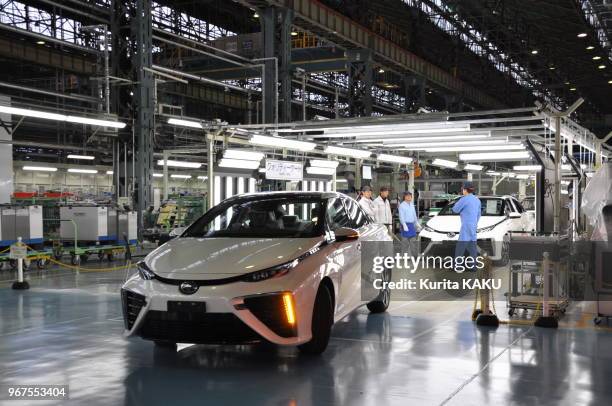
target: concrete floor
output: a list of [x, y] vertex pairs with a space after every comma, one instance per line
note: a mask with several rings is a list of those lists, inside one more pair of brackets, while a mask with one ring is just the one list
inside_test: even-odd
[[[79, 405], [281, 405], [285, 406], [322, 405], [522, 405], [612, 405], [612, 329], [594, 328], [587, 322], [582, 328], [571, 327], [549, 330], [523, 325], [502, 325], [496, 329], [476, 327], [469, 319], [472, 303], [468, 301], [446, 302], [393, 302], [387, 314], [373, 315], [361, 310], [335, 326], [328, 350], [319, 358], [303, 358], [294, 349], [263, 346], [186, 346], [175, 352], [155, 349], [152, 343], [140, 339], [126, 340], [121, 336], [123, 327], [118, 291], [126, 272], [99, 272], [75, 274], [71, 271], [53, 269], [30, 274], [31, 290], [22, 292], [10, 290], [9, 282], [12, 272], [0, 271], [0, 328], [0, 384], [69, 384], [70, 400], [64, 403]], [[29, 404], [17, 401], [0, 402], [9, 405]], [[581, 316], [570, 312], [569, 319], [580, 320]], [[504, 302], [498, 301], [497, 309], [504, 309]], [[39, 401], [36, 405], [58, 403]]]

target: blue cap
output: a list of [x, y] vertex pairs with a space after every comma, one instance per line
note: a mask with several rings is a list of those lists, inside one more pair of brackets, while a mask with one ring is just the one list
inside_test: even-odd
[[473, 183], [474, 182], [468, 181], [464, 181], [462, 187], [464, 189], [474, 189], [475, 187]]

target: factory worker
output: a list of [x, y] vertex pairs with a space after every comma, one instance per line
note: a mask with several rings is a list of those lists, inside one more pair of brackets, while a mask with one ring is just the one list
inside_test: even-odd
[[474, 258], [478, 255], [477, 240], [477, 232], [478, 224], [481, 214], [481, 203], [479, 198], [474, 195], [474, 184], [471, 182], [464, 182], [462, 189], [463, 196], [452, 206], [452, 211], [460, 216], [461, 224], [459, 238], [455, 252], [455, 257], [459, 257], [464, 256], [466, 249], [470, 257]]
[[375, 220], [375, 208], [374, 203], [372, 200], [372, 189], [368, 186], [363, 186], [361, 189], [360, 195], [358, 200], [359, 204], [366, 214], [370, 217]]
[[389, 199], [388, 200], [389, 193], [389, 189], [386, 187], [381, 187], [380, 190], [379, 196], [374, 200], [375, 214], [374, 218], [377, 223], [384, 224], [388, 229], [390, 234], [392, 231], [392, 214]]
[[400, 224], [400, 233], [402, 245], [402, 251], [412, 256], [418, 255], [418, 248], [416, 238], [418, 231], [419, 233], [418, 217], [413, 202], [413, 196], [411, 192], [406, 191], [403, 195], [403, 200], [398, 209]]

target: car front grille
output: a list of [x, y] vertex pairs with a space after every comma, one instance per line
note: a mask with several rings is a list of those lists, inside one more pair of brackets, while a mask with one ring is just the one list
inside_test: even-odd
[[265, 295], [249, 297], [244, 299], [244, 303], [248, 310], [264, 324], [279, 336], [284, 337], [291, 337], [296, 336], [297, 333], [294, 325], [287, 324], [282, 295], [278, 294], [274, 294], [272, 295]]
[[232, 313], [202, 313], [182, 312], [148, 311], [142, 325], [139, 329], [138, 334], [145, 339], [198, 344], [238, 344], [261, 341], [263, 338]]
[[146, 300], [145, 296], [139, 294], [128, 290], [122, 289], [121, 292], [122, 304], [123, 308], [124, 324], [126, 329], [129, 330], [132, 328], [142, 308], [146, 304]]

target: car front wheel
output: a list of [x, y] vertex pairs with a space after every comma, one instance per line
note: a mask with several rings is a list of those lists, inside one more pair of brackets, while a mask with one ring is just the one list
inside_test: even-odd
[[308, 342], [297, 347], [302, 353], [310, 355], [319, 355], [325, 350], [328, 344], [333, 323], [333, 307], [331, 293], [326, 286], [321, 285], [318, 290], [315, 301], [312, 318], [312, 339]]
[[[367, 303], [368, 310], [372, 313], [383, 313], [388, 309], [390, 302], [391, 290], [387, 287], [379, 291], [378, 297], [373, 301]], [[388, 269], [383, 272], [382, 277], [383, 282], [391, 282], [391, 271], [392, 270]]]

